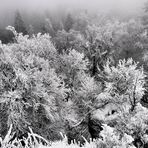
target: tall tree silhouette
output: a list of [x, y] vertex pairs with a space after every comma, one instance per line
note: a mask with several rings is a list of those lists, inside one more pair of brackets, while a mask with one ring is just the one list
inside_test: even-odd
[[72, 27], [74, 23], [74, 21], [71, 14], [68, 14], [65, 21], [65, 30], [68, 32]]
[[21, 15], [19, 11], [16, 11], [15, 16], [14, 26], [16, 30], [19, 34], [21, 31], [24, 35], [27, 34], [27, 30], [25, 26], [24, 22]]

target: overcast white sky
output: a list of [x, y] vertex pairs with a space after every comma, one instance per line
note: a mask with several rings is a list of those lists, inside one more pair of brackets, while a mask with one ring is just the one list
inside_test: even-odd
[[[140, 9], [141, 11], [144, 6], [144, 4], [147, 0], [0, 0], [0, 24], [1, 26], [5, 26], [9, 24], [14, 21], [14, 12], [17, 10], [23, 10], [23, 12], [27, 13], [32, 15], [37, 12], [44, 12], [45, 8], [46, 10], [48, 9], [50, 10], [55, 8], [57, 10], [61, 9], [71, 10], [71, 8], [80, 8], [96, 12], [96, 11], [100, 12], [99, 11], [106, 13], [113, 14], [119, 14], [119, 16], [130, 16], [135, 15], [135, 11], [136, 12], [136, 16], [140, 14]], [[112, 13], [110, 13], [110, 11], [111, 9]], [[32, 9], [33, 11], [33, 12], [31, 11]]]
[[143, 6], [143, 5], [146, 0], [0, 0], [0, 8], [1, 10], [15, 8], [33, 9], [41, 9], [50, 7], [53, 8], [60, 5], [64, 5], [68, 7], [80, 7], [84, 8], [97, 9], [103, 11], [103, 10], [105, 11], [111, 9], [115, 9], [125, 10], [136, 11], [136, 9], [138, 9]]

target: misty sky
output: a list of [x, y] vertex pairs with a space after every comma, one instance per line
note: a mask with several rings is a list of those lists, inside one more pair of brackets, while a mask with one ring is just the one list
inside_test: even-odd
[[[6, 27], [4, 26], [9, 25], [11, 24], [9, 23], [14, 21], [14, 13], [12, 13], [17, 11], [15, 10], [23, 10], [21, 11], [29, 14], [27, 15], [33, 15], [36, 13], [40, 14], [42, 12], [44, 13], [45, 11], [43, 10], [51, 10], [53, 9], [57, 11], [58, 10], [63, 9], [67, 11], [68, 10], [75, 9], [79, 8], [80, 10], [81, 8], [93, 12], [97, 13], [100, 12], [111, 14], [118, 14], [123, 16], [127, 16], [135, 14], [140, 14], [140, 11], [142, 11], [144, 7], [144, 3], [148, 0], [0, 0], [0, 26]], [[112, 13], [109, 12], [111, 11]]]
[[53, 8], [61, 6], [73, 7], [77, 7], [88, 8], [97, 10], [106, 11], [113, 9], [117, 9], [123, 11], [135, 11], [143, 6], [143, 5], [146, 0], [0, 0], [0, 8], [1, 10], [5, 10], [18, 9], [18, 8], [23, 9], [32, 9], [39, 10], [45, 8]]

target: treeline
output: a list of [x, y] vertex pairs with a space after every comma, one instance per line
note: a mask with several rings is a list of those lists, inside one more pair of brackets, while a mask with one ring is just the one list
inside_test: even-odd
[[[31, 11], [27, 11], [19, 9], [17, 10], [11, 10], [11, 14], [7, 13], [2, 14], [5, 16], [1, 17], [2, 21], [0, 24], [0, 38], [4, 44], [5, 43], [13, 42], [13, 34], [5, 29], [8, 25], [10, 25], [16, 28], [17, 32], [23, 32], [24, 34], [28, 34], [30, 35], [39, 33], [37, 32], [46, 33], [50, 33], [50, 36], [55, 37], [58, 31], [63, 30], [67, 32], [71, 29], [73, 29], [77, 31], [84, 31], [86, 26], [88, 25], [88, 21], [92, 23], [97, 23], [101, 21], [103, 19], [109, 20], [113, 20], [113, 18], [117, 18], [118, 20], [125, 21], [129, 20], [131, 18], [137, 18], [137, 15], [122, 16], [122, 14], [117, 14], [113, 12], [111, 12], [107, 14], [106, 15], [102, 13], [102, 15], [96, 12], [96, 13], [90, 11], [86, 9], [87, 10], [83, 9], [68, 10], [67, 8], [61, 8], [63, 7], [53, 10], [52, 9], [41, 11], [35, 11], [37, 12]], [[6, 19], [3, 21], [4, 17]]]

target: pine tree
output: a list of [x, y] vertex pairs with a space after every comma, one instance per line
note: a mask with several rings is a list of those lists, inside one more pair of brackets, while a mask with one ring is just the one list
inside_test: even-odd
[[65, 21], [65, 27], [64, 27], [67, 32], [71, 29], [72, 29], [74, 23], [74, 19], [73, 19], [71, 14], [68, 14]]
[[34, 32], [34, 28], [30, 23], [28, 30], [28, 34], [31, 36], [36, 32]]
[[15, 14], [14, 26], [16, 30], [19, 34], [21, 31], [24, 35], [27, 34], [27, 30], [25, 26], [24, 22], [21, 15], [19, 11], [18, 10]]

